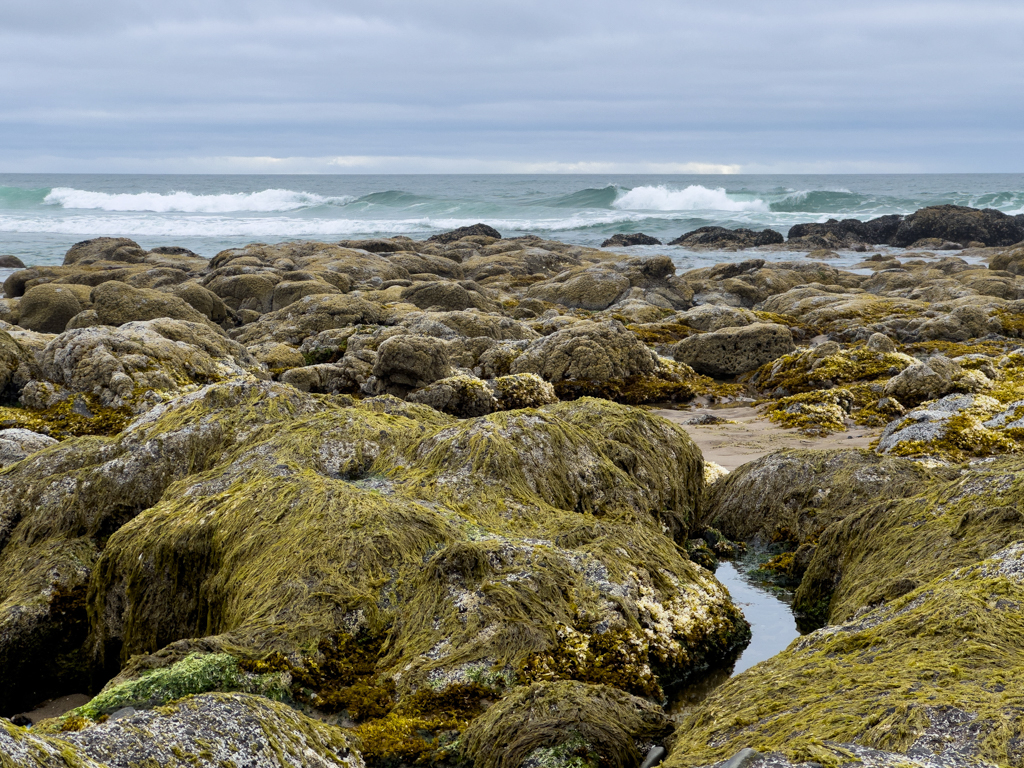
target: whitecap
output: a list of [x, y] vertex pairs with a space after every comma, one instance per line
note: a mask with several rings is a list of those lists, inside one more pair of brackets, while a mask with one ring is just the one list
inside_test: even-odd
[[624, 210], [671, 211], [746, 211], [769, 212], [769, 204], [763, 200], [747, 195], [730, 194], [722, 187], [711, 189], [698, 185], [691, 185], [681, 190], [675, 190], [663, 185], [636, 187], [620, 195], [613, 203], [613, 207]]
[[113, 194], [83, 190], [67, 187], [58, 187], [51, 190], [43, 202], [67, 209], [101, 210], [114, 212], [199, 213], [255, 212], [283, 212], [324, 205], [344, 205], [356, 199], [349, 196], [327, 197], [310, 193], [281, 189], [269, 189], [252, 193], [237, 193], [201, 195], [180, 191], [165, 193], [146, 192]]

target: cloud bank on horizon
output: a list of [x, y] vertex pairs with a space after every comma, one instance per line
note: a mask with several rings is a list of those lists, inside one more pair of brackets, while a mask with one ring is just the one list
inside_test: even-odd
[[0, 21], [0, 172], [343, 172], [714, 173], [741, 172], [1022, 172], [1024, 6], [1017, 0], [978, 0], [974, 3], [860, 0], [839, 4], [792, 0], [769, 3], [740, 0], [718, 5], [667, 0], [539, 2], [436, 0], [165, 0], [159, 4], [122, 0], [93, 3], [40, 0], [27, 4], [3, 3]]

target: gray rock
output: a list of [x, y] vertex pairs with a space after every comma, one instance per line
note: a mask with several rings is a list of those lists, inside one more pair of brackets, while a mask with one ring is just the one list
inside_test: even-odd
[[26, 429], [18, 428], [0, 429], [0, 467], [5, 467], [23, 459], [29, 455], [57, 443], [56, 439]]
[[439, 339], [414, 335], [399, 335], [386, 339], [378, 348], [372, 371], [380, 386], [371, 394], [406, 394], [412, 389], [420, 388], [451, 375], [447, 343]]
[[730, 328], [685, 338], [676, 345], [674, 352], [675, 360], [689, 365], [698, 372], [706, 375], [724, 377], [733, 376], [753, 370], [795, 350], [792, 334], [786, 326], [772, 323], [755, 323], [748, 326]]
[[603, 381], [653, 374], [657, 367], [656, 356], [618, 321], [601, 322], [581, 321], [530, 344], [522, 354], [511, 365], [511, 373], [535, 373], [552, 383], [568, 380]]

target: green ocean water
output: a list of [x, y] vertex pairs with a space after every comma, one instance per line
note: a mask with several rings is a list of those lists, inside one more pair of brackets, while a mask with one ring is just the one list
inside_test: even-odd
[[[335, 240], [364, 237], [403, 235], [418, 238], [482, 220], [508, 236], [531, 234], [586, 245], [598, 245], [612, 233], [644, 232], [665, 241], [701, 226], [773, 228], [785, 234], [792, 224], [834, 218], [866, 218], [892, 213], [910, 213], [924, 206], [946, 203], [995, 208], [1011, 214], [1024, 214], [1024, 174], [870, 175], [595, 176], [589, 175], [235, 175], [94, 175], [0, 174], [0, 253], [14, 254], [31, 264], [59, 264], [70, 244], [97, 236], [127, 236], [146, 248], [180, 244], [208, 257], [223, 249], [257, 241], [270, 243], [299, 239]], [[679, 261], [698, 265], [712, 256], [676, 254]]]

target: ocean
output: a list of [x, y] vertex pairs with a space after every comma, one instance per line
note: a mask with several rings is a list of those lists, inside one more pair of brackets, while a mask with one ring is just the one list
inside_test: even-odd
[[[418, 238], [477, 222], [490, 224], [507, 236], [530, 234], [594, 247], [615, 233], [645, 232], [666, 242], [700, 226], [771, 228], [785, 234], [793, 224], [839, 218], [866, 219], [890, 213], [909, 214], [922, 207], [946, 203], [998, 209], [1011, 214], [1024, 213], [1024, 174], [886, 175], [727, 175], [723, 176], [581, 175], [108, 175], [0, 174], [0, 254], [12, 254], [33, 265], [60, 264], [67, 249], [77, 241], [100, 236], [127, 236], [146, 248], [178, 244], [209, 258], [221, 250], [254, 242], [272, 243], [298, 239], [333, 240], [401, 235]], [[672, 254], [682, 267], [723, 260], [720, 254], [696, 254], [675, 249], [654, 248]]]

